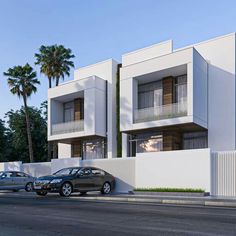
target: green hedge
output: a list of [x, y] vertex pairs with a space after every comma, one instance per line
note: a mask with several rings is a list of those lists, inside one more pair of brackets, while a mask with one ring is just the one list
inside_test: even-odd
[[202, 193], [206, 192], [202, 189], [198, 189], [184, 188], [137, 188], [135, 189], [134, 190], [134, 191], [145, 192], [181, 192], [198, 193]]
[[117, 73], [116, 90], [116, 112], [117, 116], [116, 120], [117, 136], [117, 157], [121, 157], [122, 155], [122, 136], [120, 130], [120, 72], [121, 64], [118, 64]]

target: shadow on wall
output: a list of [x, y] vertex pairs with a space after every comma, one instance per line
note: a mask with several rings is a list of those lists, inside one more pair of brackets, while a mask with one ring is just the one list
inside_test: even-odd
[[229, 72], [210, 64], [208, 66], [209, 81], [208, 82], [209, 91], [208, 112], [208, 127], [209, 147], [215, 151], [226, 150], [235, 150], [235, 75]]
[[135, 159], [131, 158], [127, 158], [129, 159], [108, 159], [102, 160], [104, 159], [90, 160], [84, 160], [80, 162], [80, 166], [87, 166], [96, 167], [102, 169], [111, 174], [115, 177], [116, 181], [115, 193], [116, 192], [122, 192], [126, 193], [133, 190], [135, 186]]
[[[129, 104], [127, 99], [123, 97], [121, 97], [120, 100], [120, 124], [124, 124], [124, 125], [121, 126], [125, 127], [125, 124], [126, 124], [130, 125], [130, 122], [134, 123], [132, 122], [134, 121], [130, 119], [129, 115], [126, 114], [132, 114], [133, 112], [132, 108], [129, 107]], [[128, 90], [127, 92], [129, 92]]]
[[115, 176], [115, 179], [116, 183], [114, 192], [121, 193], [126, 193], [130, 191], [133, 191], [134, 189], [134, 185], [129, 184], [129, 183], [124, 181], [118, 177]]
[[[86, 123], [88, 127], [93, 127], [94, 118], [93, 113], [89, 113], [85, 112], [89, 110], [92, 105], [92, 107], [96, 104], [94, 104], [92, 99], [89, 99], [85, 98], [85, 92], [84, 94], [84, 114], [85, 114], [88, 116], [84, 117], [86, 119]], [[75, 84], [77, 91], [82, 90], [81, 85], [80, 87], [79, 83], [77, 83]], [[86, 88], [90, 86], [90, 82], [87, 80], [85, 83], [84, 87], [86, 87]]]
[[50, 175], [51, 173], [51, 162], [44, 162], [42, 163], [31, 163], [23, 164], [22, 167], [22, 171], [28, 174], [33, 176], [34, 177], [39, 177], [47, 175]]

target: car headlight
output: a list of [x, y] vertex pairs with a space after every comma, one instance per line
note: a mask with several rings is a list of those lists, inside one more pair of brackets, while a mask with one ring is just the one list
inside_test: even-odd
[[63, 180], [61, 179], [54, 179], [49, 183], [55, 183], [53, 184], [58, 183], [59, 183]]

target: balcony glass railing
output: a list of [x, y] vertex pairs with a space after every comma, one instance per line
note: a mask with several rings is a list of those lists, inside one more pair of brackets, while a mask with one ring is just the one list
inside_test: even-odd
[[77, 121], [72, 121], [63, 123], [53, 124], [52, 127], [52, 135], [54, 135], [70, 133], [82, 131], [84, 130], [84, 120], [79, 120]]
[[187, 114], [187, 100], [180, 103], [176, 103], [160, 106], [156, 107], [152, 107], [141, 109], [136, 109], [134, 112], [134, 123], [137, 123], [150, 121], [161, 120], [166, 119], [179, 117], [186, 116]]

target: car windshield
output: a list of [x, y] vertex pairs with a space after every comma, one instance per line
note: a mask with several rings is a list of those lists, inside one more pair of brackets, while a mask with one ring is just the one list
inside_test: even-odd
[[68, 168], [60, 170], [59, 171], [53, 174], [54, 175], [58, 176], [65, 175], [72, 175], [78, 172], [79, 168]]
[[0, 172], [0, 177], [3, 173], [5, 172]]

